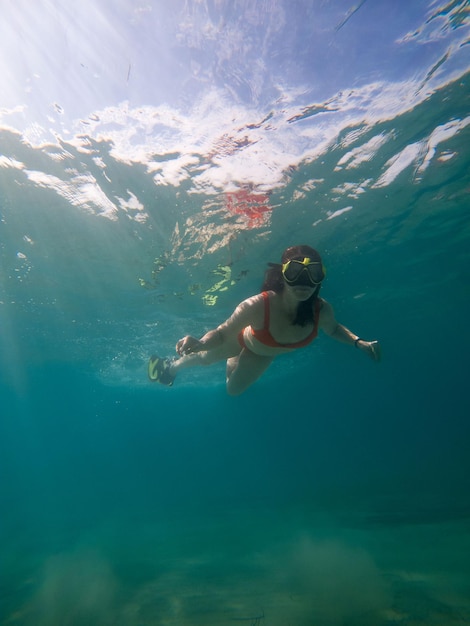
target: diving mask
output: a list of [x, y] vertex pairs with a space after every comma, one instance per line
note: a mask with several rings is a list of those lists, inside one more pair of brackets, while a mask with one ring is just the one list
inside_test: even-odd
[[325, 269], [321, 262], [312, 261], [309, 257], [306, 257], [302, 260], [290, 260], [282, 265], [282, 274], [286, 282], [291, 286], [300, 285], [307, 285], [316, 286], [321, 283], [325, 276]]

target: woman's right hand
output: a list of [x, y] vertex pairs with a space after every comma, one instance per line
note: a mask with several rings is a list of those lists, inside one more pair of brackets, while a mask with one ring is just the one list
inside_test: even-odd
[[176, 345], [176, 352], [181, 356], [187, 355], [205, 350], [204, 344], [200, 340], [195, 338], [191, 336], [186, 336], [179, 340]]

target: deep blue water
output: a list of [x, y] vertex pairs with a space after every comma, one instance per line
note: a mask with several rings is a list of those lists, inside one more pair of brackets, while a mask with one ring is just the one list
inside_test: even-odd
[[[2, 97], [0, 140], [0, 623], [18, 626], [108, 625], [223, 626], [237, 621], [264, 626], [462, 625], [470, 622], [470, 487], [468, 367], [469, 334], [469, 144], [468, 3], [393, 3], [279, 3], [179, 3], [120, 4], [113, 13], [102, 3], [84, 3], [73, 20], [63, 4], [40, 3], [49, 22], [8, 4], [8, 20], [21, 26], [25, 45], [21, 66], [4, 64], [12, 78]], [[200, 336], [224, 320], [241, 300], [258, 291], [268, 261], [278, 261], [284, 247], [304, 242], [320, 250], [328, 271], [321, 293], [334, 307], [338, 320], [366, 339], [380, 339], [384, 355], [380, 365], [323, 335], [307, 348], [278, 358], [261, 379], [241, 397], [229, 398], [224, 389], [224, 364], [180, 373], [171, 389], [149, 383], [145, 364], [151, 353], [172, 354], [176, 340], [188, 332]], [[2, 36], [4, 57], [15, 40], [9, 29]], [[44, 52], [49, 28], [60, 34]], [[36, 34], [37, 57], [26, 34]]]

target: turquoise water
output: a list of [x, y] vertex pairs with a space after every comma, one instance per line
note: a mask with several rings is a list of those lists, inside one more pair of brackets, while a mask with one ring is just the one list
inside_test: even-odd
[[[470, 491], [468, 369], [470, 89], [467, 2], [393, 4], [379, 3], [239, 3], [120, 4], [111, 14], [105, 3], [86, 3], [71, 17], [63, 4], [39, 3], [49, 20], [25, 16], [21, 2], [6, 13], [25, 41], [21, 69], [8, 54], [13, 31], [2, 33], [5, 86], [0, 117], [0, 511], [0, 623], [11, 625], [223, 626], [236, 622], [269, 626], [462, 625], [470, 622]], [[321, 293], [335, 307], [336, 318], [361, 336], [381, 341], [384, 359], [379, 365], [322, 334], [309, 348], [278, 358], [259, 382], [237, 399], [224, 392], [224, 365], [181, 372], [171, 389], [147, 381], [146, 362], [150, 353], [173, 354], [175, 341], [187, 332], [199, 336], [225, 319], [239, 301], [259, 291], [267, 261], [278, 261], [283, 248], [301, 242], [321, 252], [328, 272]]]

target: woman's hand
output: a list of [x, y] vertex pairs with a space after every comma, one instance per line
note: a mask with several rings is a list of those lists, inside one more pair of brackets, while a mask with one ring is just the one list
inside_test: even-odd
[[182, 356], [202, 351], [206, 349], [203, 342], [191, 336], [186, 336], [179, 340], [176, 345], [176, 352], [181, 356]]
[[378, 341], [372, 341], [370, 342], [362, 340], [359, 340], [357, 344], [359, 348], [375, 361], [378, 362], [381, 360], [381, 349], [380, 345]]

